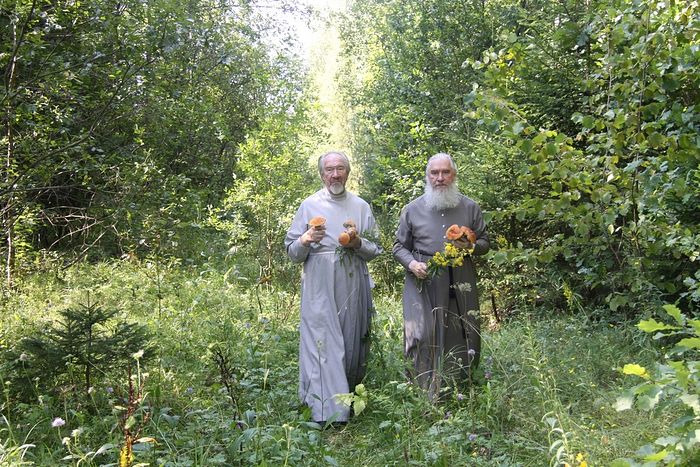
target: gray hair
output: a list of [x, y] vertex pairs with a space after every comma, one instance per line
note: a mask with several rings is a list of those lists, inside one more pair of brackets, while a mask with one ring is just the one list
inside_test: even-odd
[[342, 152], [338, 151], [330, 151], [321, 155], [318, 160], [318, 165], [319, 175], [323, 176], [323, 163], [326, 157], [330, 155], [337, 155], [344, 159], [348, 175], [351, 169], [350, 164], [349, 158]]
[[459, 171], [457, 170], [457, 166], [453, 159], [449, 154], [440, 152], [442, 153], [437, 153], [430, 157], [427, 163], [426, 168], [426, 178], [429, 173], [429, 168], [432, 162], [439, 160], [448, 160], [455, 174]]

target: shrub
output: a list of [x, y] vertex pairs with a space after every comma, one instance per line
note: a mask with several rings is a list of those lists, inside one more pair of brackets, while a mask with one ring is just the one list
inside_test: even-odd
[[[664, 362], [657, 363], [654, 369], [648, 370], [639, 364], [626, 364], [622, 370], [624, 374], [637, 376], [642, 379], [641, 383], [627, 390], [617, 399], [616, 408], [619, 411], [630, 409], [634, 406], [645, 411], [663, 410], [673, 407], [679, 409], [679, 415], [672, 426], [673, 433], [667, 433], [655, 440], [653, 444], [643, 446], [637, 453], [647, 465], [685, 465], [693, 455], [696, 462], [700, 456], [697, 447], [700, 442], [700, 399], [698, 395], [700, 384], [700, 362], [697, 357], [697, 352], [700, 347], [700, 320], [686, 318], [675, 305], [665, 305], [663, 308], [668, 316], [673, 319], [673, 325], [651, 319], [639, 321], [638, 328], [647, 333], [654, 333], [654, 339], [671, 339], [676, 342], [664, 356]], [[621, 467], [635, 465], [630, 459], [620, 459], [616, 465]]]

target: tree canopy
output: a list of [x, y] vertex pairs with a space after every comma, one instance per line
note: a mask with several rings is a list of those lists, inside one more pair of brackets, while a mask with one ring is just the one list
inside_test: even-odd
[[[436, 151], [450, 152], [459, 163], [461, 188], [485, 207], [496, 249], [484, 264], [484, 279], [504, 310], [543, 301], [565, 310], [587, 305], [606, 313], [635, 314], [662, 301], [677, 301], [695, 311], [700, 295], [699, 249], [698, 19], [696, 2], [683, 1], [429, 1], [356, 0], [334, 19], [341, 43], [336, 80], [350, 148], [363, 195], [372, 202], [383, 227], [383, 241], [390, 243], [401, 206], [422, 191], [425, 160]], [[4, 157], [0, 189], [5, 274], [8, 282], [15, 273], [55, 257], [62, 262], [157, 253], [185, 261], [234, 254], [254, 260], [249, 275], [289, 277], [279, 259], [283, 227], [301, 197], [314, 188], [315, 176], [307, 163], [329, 137], [310, 77], [319, 71], [307, 68], [288, 45], [283, 24], [269, 21], [269, 8], [293, 8], [283, 3], [172, 0], [80, 3], [30, 0], [2, 3], [3, 126]], [[380, 282], [390, 286], [397, 278], [397, 266], [384, 262]]]

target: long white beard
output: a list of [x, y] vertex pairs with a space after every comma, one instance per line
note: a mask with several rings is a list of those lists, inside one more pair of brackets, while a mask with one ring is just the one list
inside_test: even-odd
[[332, 194], [334, 195], [338, 195], [342, 194], [345, 190], [345, 187], [341, 184], [343, 183], [333, 183], [328, 187], [328, 191]]
[[442, 210], [456, 207], [459, 202], [460, 191], [459, 193], [457, 179], [452, 184], [446, 187], [441, 187], [437, 189], [433, 188], [431, 184], [427, 181], [425, 189], [425, 197], [427, 206], [433, 210]]

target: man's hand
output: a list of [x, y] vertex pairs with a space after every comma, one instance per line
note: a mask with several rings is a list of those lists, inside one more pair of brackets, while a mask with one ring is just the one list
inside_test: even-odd
[[346, 246], [348, 248], [358, 249], [362, 246], [362, 241], [360, 236], [356, 234], [352, 239]]
[[307, 247], [314, 243], [320, 242], [326, 234], [326, 230], [325, 225], [310, 227], [300, 238], [300, 241], [303, 246]]
[[453, 244], [459, 249], [466, 250], [473, 250], [474, 246], [474, 244], [468, 240], [465, 236], [464, 236], [457, 239], [453, 240]]
[[417, 278], [421, 279], [425, 279], [427, 276], [427, 267], [426, 263], [415, 260], [412, 260], [409, 264], [408, 268]]

